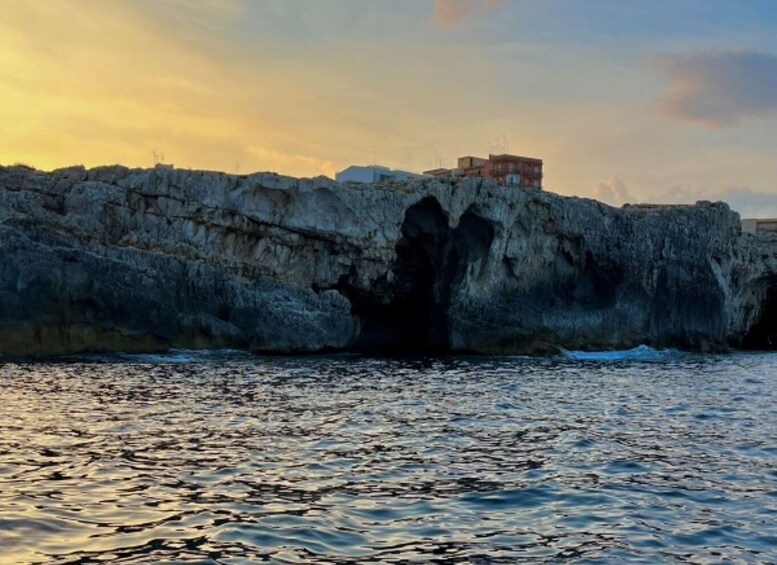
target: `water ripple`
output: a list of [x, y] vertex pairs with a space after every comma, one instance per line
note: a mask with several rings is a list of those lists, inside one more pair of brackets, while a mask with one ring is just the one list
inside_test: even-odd
[[56, 363], [0, 364], [0, 562], [19, 563], [239, 563], [263, 561], [280, 563], [455, 562], [485, 563], [544, 562], [777, 562], [777, 385], [774, 355], [701, 356], [674, 354], [659, 358], [639, 350], [638, 355], [547, 359], [485, 358], [385, 360], [348, 356], [296, 358], [252, 358], [233, 352], [87, 358]]

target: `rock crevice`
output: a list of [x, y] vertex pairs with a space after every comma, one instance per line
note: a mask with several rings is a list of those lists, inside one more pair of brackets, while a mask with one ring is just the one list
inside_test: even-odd
[[427, 197], [407, 208], [400, 230], [400, 238], [395, 247], [395, 256], [386, 274], [367, 292], [353, 286], [346, 280], [339, 283], [338, 290], [351, 300], [353, 313], [359, 324], [359, 333], [354, 343], [356, 349], [377, 352], [449, 352], [454, 349], [450, 334], [451, 321], [449, 317], [453, 298], [460, 292], [472, 266], [486, 256], [494, 238], [493, 227], [470, 210], [466, 212], [458, 219], [456, 226], [451, 227], [449, 218], [436, 198]]

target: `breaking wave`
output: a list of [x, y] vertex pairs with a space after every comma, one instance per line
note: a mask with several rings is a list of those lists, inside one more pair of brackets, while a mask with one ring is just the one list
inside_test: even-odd
[[78, 355], [73, 359], [100, 362], [149, 363], [161, 364], [190, 363], [194, 362], [232, 358], [250, 357], [252, 355], [245, 351], [231, 349], [205, 350], [172, 349], [161, 353], [121, 353], [97, 355]]
[[565, 351], [562, 356], [570, 360], [586, 361], [601, 361], [605, 362], [620, 361], [645, 361], [656, 362], [674, 360], [687, 355], [687, 354], [676, 349], [657, 349], [644, 345], [639, 346], [628, 350], [604, 351]]

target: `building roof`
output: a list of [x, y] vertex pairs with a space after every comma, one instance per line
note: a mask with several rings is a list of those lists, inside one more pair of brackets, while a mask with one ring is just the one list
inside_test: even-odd
[[489, 160], [505, 160], [518, 159], [537, 163], [542, 164], [542, 159], [535, 158], [515, 155], [509, 154], [489, 154]]
[[366, 170], [370, 170], [391, 171], [388, 167], [377, 165], [352, 165], [347, 167], [344, 171], [355, 169]]
[[357, 182], [378, 182], [387, 178], [397, 180], [403, 180], [421, 178], [424, 176], [413, 172], [395, 169], [379, 165], [352, 165], [336, 173], [335, 179], [342, 182], [346, 182], [350, 181]]

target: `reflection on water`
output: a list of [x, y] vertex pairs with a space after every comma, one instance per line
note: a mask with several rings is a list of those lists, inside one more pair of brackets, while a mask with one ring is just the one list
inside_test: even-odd
[[743, 355], [724, 357], [674, 356], [660, 362], [505, 359], [377, 360], [357, 357], [266, 359], [226, 355], [98, 359], [46, 364], [0, 365], [0, 562], [95, 563], [197, 562], [202, 563], [289, 562], [433, 562], [610, 561], [768, 562], [777, 560], [777, 356]]

